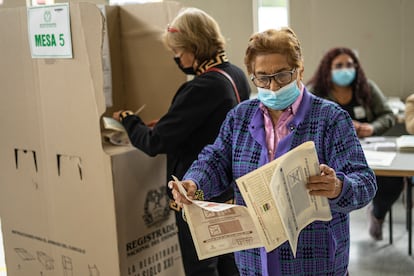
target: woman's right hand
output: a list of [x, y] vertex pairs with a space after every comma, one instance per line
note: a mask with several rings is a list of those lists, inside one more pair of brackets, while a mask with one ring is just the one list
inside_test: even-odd
[[[179, 190], [177, 181], [169, 181], [168, 183], [168, 187], [172, 190], [172, 194], [174, 199], [178, 206], [183, 207], [183, 204], [192, 204], [191, 201], [187, 200], [185, 196], [181, 194]], [[186, 194], [189, 199], [194, 199], [196, 190], [197, 190], [197, 186], [193, 181], [189, 180], [183, 180], [185, 181], [180, 181], [181, 185], [183, 186], [186, 191]]]

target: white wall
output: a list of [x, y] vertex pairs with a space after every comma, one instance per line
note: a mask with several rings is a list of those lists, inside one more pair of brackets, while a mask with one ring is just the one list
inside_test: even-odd
[[361, 63], [368, 77], [376, 82], [387, 96], [398, 96], [403, 99], [414, 92], [414, 77], [412, 76], [414, 69], [414, 33], [412, 29], [414, 25], [414, 1], [409, 0], [289, 0], [289, 24], [297, 34], [302, 44], [305, 61], [305, 82], [311, 77], [325, 51], [332, 47], [339, 46], [344, 46], [352, 48], [358, 51]]

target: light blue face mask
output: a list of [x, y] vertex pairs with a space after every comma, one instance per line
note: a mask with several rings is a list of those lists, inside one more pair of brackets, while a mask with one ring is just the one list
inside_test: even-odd
[[344, 68], [342, 69], [336, 69], [332, 70], [331, 74], [333, 83], [334, 83], [339, 86], [347, 86], [351, 84], [355, 78], [356, 74], [356, 72], [355, 68]]
[[258, 87], [258, 99], [267, 107], [274, 110], [283, 110], [292, 105], [299, 96], [300, 92], [296, 79], [289, 84], [281, 88], [275, 92], [269, 89], [262, 88]]

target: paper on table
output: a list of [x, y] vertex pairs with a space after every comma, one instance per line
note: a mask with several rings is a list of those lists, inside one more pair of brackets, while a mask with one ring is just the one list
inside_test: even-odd
[[370, 143], [385, 142], [386, 140], [386, 138], [382, 136], [369, 136], [371, 137], [366, 137], [362, 139], [363, 142]]
[[396, 142], [398, 150], [403, 151], [414, 151], [414, 135], [402, 135], [396, 139]]
[[361, 144], [364, 151], [366, 150], [377, 151], [391, 151], [395, 152], [397, 148], [397, 146], [395, 142], [389, 141], [385, 141], [387, 142], [383, 142], [365, 143]]
[[394, 152], [385, 152], [368, 150], [364, 150], [364, 153], [367, 160], [368, 165], [371, 166], [390, 166], [396, 155], [396, 153]]

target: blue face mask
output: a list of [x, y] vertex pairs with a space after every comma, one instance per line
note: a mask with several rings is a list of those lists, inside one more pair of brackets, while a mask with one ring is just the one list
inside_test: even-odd
[[332, 70], [331, 75], [333, 83], [334, 83], [339, 86], [347, 86], [351, 84], [355, 78], [356, 74], [356, 72], [355, 68], [345, 68], [343, 69], [336, 69]]
[[283, 110], [293, 104], [300, 95], [300, 91], [296, 79], [289, 84], [281, 88], [275, 92], [269, 89], [262, 88], [258, 87], [258, 99], [267, 107], [274, 110]]

